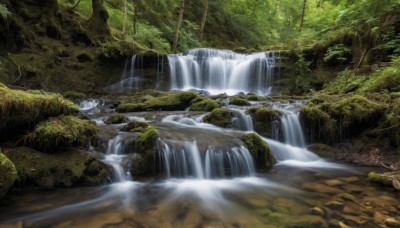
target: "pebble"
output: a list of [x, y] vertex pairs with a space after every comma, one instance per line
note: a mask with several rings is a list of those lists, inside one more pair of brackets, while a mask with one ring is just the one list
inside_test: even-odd
[[386, 226], [391, 227], [398, 227], [396, 228], [400, 227], [400, 222], [397, 220], [393, 218], [390, 217], [388, 218], [384, 221], [386, 225]]
[[324, 216], [325, 214], [324, 212], [321, 208], [317, 207], [313, 207], [315, 208], [310, 208], [309, 211], [311, 214], [315, 215]]
[[327, 203], [326, 202], [325, 206], [331, 209], [336, 210], [340, 210], [344, 208], [344, 204], [340, 202], [336, 201], [331, 201]]

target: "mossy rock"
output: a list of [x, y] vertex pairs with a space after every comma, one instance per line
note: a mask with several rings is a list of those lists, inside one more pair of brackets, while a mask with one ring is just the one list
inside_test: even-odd
[[262, 140], [257, 134], [253, 133], [249, 133], [249, 134], [244, 135], [240, 138], [244, 143], [248, 149], [252, 156], [255, 162], [257, 170], [258, 169], [270, 169], [276, 164], [276, 160], [272, 154], [270, 148], [267, 143]]
[[135, 149], [134, 147], [135, 154], [132, 159], [131, 172], [135, 176], [141, 176], [151, 174], [155, 169], [155, 160], [157, 149], [157, 143], [158, 135], [156, 130], [152, 125], [148, 125], [146, 129], [138, 138], [135, 143]]
[[217, 108], [221, 108], [221, 104], [217, 101], [212, 99], [207, 98], [199, 100], [197, 99], [196, 99], [193, 101], [190, 107], [190, 111], [202, 111], [209, 112]]
[[117, 113], [119, 114], [114, 114], [108, 117], [106, 121], [103, 123], [108, 124], [118, 124], [128, 122], [129, 120], [125, 115], [121, 114]]
[[50, 189], [56, 187], [67, 187], [79, 185], [95, 185], [107, 183], [112, 173], [110, 168], [88, 152], [75, 149], [69, 149], [53, 154], [43, 153], [27, 147], [17, 147], [7, 153], [7, 157], [14, 163], [16, 168], [20, 185], [31, 185], [46, 189]]
[[0, 152], [0, 199], [6, 194], [13, 185], [15, 181], [17, 178], [17, 171], [14, 165], [4, 154]]
[[179, 92], [160, 92], [156, 94], [152, 94], [157, 96], [154, 96], [143, 93], [139, 94], [143, 96], [136, 95], [132, 98], [127, 100], [128, 102], [122, 104], [118, 106], [117, 111], [121, 113], [127, 112], [150, 111], [182, 111], [191, 105], [191, 101], [197, 97], [196, 93], [190, 92], [181, 91]]
[[280, 119], [280, 113], [270, 107], [253, 107], [255, 108], [250, 108], [248, 112], [249, 112], [252, 118], [254, 129], [257, 133], [265, 137], [269, 137], [269, 139], [272, 135], [272, 125], [274, 121], [279, 121]]
[[315, 139], [327, 143], [338, 142], [355, 135], [368, 128], [376, 126], [378, 121], [384, 114], [385, 107], [386, 106], [360, 95], [347, 95], [343, 96], [320, 96], [307, 102], [300, 110], [300, 114], [306, 133], [314, 132]]
[[72, 101], [78, 101], [84, 99], [86, 96], [86, 94], [74, 91], [67, 91], [62, 94], [64, 98], [65, 98]]
[[50, 117], [55, 117], [63, 114], [66, 115], [75, 114], [79, 112], [78, 107], [70, 101], [63, 98], [60, 94], [46, 93], [39, 91], [27, 91], [13, 90], [0, 83], [0, 134], [4, 134], [11, 135], [16, 129], [23, 130], [27, 130], [37, 123]]
[[235, 114], [231, 111], [227, 109], [220, 108], [216, 108], [218, 109], [215, 109], [210, 113], [203, 117], [203, 121], [220, 127], [227, 128], [231, 128], [232, 126], [232, 118], [234, 115]]
[[38, 149], [42, 150], [46, 152], [56, 152], [58, 148], [62, 147], [83, 146], [87, 145], [90, 139], [94, 137], [99, 131], [99, 129], [93, 121], [89, 120], [83, 120], [73, 116], [61, 116], [43, 122], [37, 125], [33, 131], [24, 136], [24, 144], [32, 147]]
[[370, 172], [368, 175], [368, 179], [372, 182], [380, 184], [386, 186], [390, 187], [394, 187], [395, 189], [400, 190], [400, 171], [393, 171], [395, 172], [382, 173]]
[[250, 102], [245, 99], [237, 97], [232, 97], [229, 102], [230, 105], [245, 106], [249, 106], [251, 105]]
[[144, 122], [136, 121], [137, 120], [133, 120], [131, 121], [120, 130], [123, 131], [130, 132], [134, 132], [145, 133], [148, 129], [150, 127], [151, 127], [148, 123]]

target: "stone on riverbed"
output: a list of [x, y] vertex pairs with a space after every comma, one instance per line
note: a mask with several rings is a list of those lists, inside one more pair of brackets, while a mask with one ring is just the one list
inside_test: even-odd
[[395, 172], [381, 173], [371, 172], [368, 174], [368, 178], [371, 182], [378, 183], [382, 185], [392, 187], [398, 190], [400, 190], [400, 171], [393, 171]]

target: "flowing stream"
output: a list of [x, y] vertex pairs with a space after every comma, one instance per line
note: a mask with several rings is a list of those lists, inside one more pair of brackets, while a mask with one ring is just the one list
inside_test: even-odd
[[[100, 136], [107, 139], [103, 161], [113, 168], [112, 184], [96, 187], [62, 189], [46, 193], [33, 191], [22, 193], [9, 208], [0, 208], [0, 223], [26, 227], [311, 227], [339, 227], [343, 224], [356, 227], [377, 227], [384, 224], [376, 218], [382, 215], [399, 218], [400, 214], [398, 210], [399, 200], [395, 193], [370, 184], [365, 178], [366, 172], [365, 168], [333, 163], [322, 159], [308, 150], [297, 112], [303, 101], [269, 103], [282, 117], [273, 122], [271, 138], [261, 137], [270, 147], [278, 163], [271, 171], [257, 171], [249, 151], [240, 139], [243, 134], [254, 132], [252, 119], [245, 108], [234, 106], [225, 106], [233, 112], [232, 129], [225, 129], [201, 121], [207, 113], [186, 111], [181, 112], [133, 113], [125, 114], [131, 120], [149, 121], [156, 127], [158, 135], [156, 164], [160, 172], [155, 178], [138, 178], [130, 170], [133, 160], [137, 154], [132, 143], [136, 136], [132, 133], [119, 131], [125, 124], [105, 125], [104, 120], [113, 112], [98, 100], [87, 100], [80, 104], [81, 111], [97, 122], [101, 130]], [[172, 55], [168, 57], [171, 73], [171, 89], [187, 89], [206, 90], [210, 93], [221, 93], [252, 92], [265, 95], [270, 93], [272, 72], [274, 65], [273, 54], [267, 52], [244, 55], [212, 49], [196, 49], [180, 55]], [[135, 88], [134, 58], [132, 58], [129, 73], [124, 73], [118, 89]]]

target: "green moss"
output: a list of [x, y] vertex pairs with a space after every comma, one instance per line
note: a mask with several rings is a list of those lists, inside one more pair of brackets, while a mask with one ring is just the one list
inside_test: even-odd
[[144, 122], [136, 121], [137, 120], [133, 120], [130, 122], [121, 129], [121, 131], [133, 132], [137, 132], [142, 133], [146, 132], [149, 127], [151, 127], [148, 123]]
[[64, 92], [63, 95], [64, 98], [74, 101], [78, 101], [84, 99], [86, 96], [86, 94], [74, 91], [66, 91], [68, 92]]
[[67, 187], [79, 184], [90, 185], [94, 185], [107, 182], [111, 172], [109, 167], [87, 152], [78, 150], [68, 150], [53, 154], [49, 154], [40, 152], [27, 147], [18, 147], [7, 153], [8, 158], [14, 163], [18, 174], [18, 180], [21, 185], [32, 185], [47, 189], [59, 186], [63, 186]]
[[32, 132], [27, 134], [24, 138], [24, 144], [43, 150], [47, 152], [51, 152], [59, 147], [63, 147], [80, 146], [87, 145], [89, 139], [96, 135], [99, 130], [95, 123], [89, 120], [83, 120], [76, 117], [70, 116], [61, 116], [38, 124]]
[[195, 99], [192, 103], [190, 107], [190, 110], [193, 111], [204, 111], [209, 112], [217, 108], [221, 108], [221, 104], [215, 100], [207, 98], [203, 99]]
[[232, 97], [229, 102], [229, 104], [233, 105], [242, 106], [249, 106], [251, 105], [250, 102], [245, 99], [237, 97]]
[[280, 119], [280, 115], [278, 111], [275, 110], [270, 107], [253, 107], [255, 108], [250, 108], [248, 112], [251, 114], [253, 123], [254, 129], [257, 133], [265, 137], [271, 137], [272, 135], [272, 125], [273, 121], [277, 121]]
[[105, 122], [105, 124], [118, 124], [123, 123], [128, 121], [128, 118], [124, 116], [126, 115], [120, 114], [114, 114], [110, 116], [109, 116]]
[[15, 181], [17, 178], [17, 173], [16, 169], [14, 165], [4, 154], [0, 152], [0, 199], [6, 194], [13, 185]]
[[49, 117], [54, 117], [63, 114], [67, 115], [77, 113], [78, 111], [78, 107], [70, 101], [64, 99], [61, 95], [57, 94], [40, 92], [41, 91], [29, 91], [25, 92], [17, 90], [12, 90], [0, 83], [0, 133], [16, 129], [16, 128], [23, 129], [28, 129], [36, 123]]
[[344, 96], [320, 96], [307, 102], [301, 109], [300, 113], [305, 127], [307, 131], [312, 132], [322, 141], [329, 143], [340, 141], [347, 137], [360, 133], [363, 130], [376, 125], [378, 121], [384, 114], [385, 106], [360, 95], [346, 95]]
[[232, 126], [232, 122], [233, 112], [227, 109], [220, 108], [216, 108], [218, 109], [215, 109], [210, 113], [203, 117], [203, 121], [207, 123], [210, 123], [217, 126], [227, 128], [231, 128]]
[[191, 101], [197, 97], [196, 93], [183, 91], [177, 92], [155, 92], [151, 90], [147, 90], [135, 95], [128, 99], [126, 103], [119, 105], [117, 109], [118, 112], [126, 112], [149, 111], [159, 111], [157, 110], [166, 111], [174, 111], [185, 110], [190, 105]]
[[133, 175], [138, 176], [150, 174], [154, 169], [156, 149], [158, 135], [155, 128], [152, 126], [148, 125], [145, 131], [140, 135], [135, 144], [135, 154], [132, 159], [131, 171]]
[[138, 139], [136, 143], [136, 145], [135, 152], [142, 153], [146, 152], [148, 150], [152, 150], [155, 148], [158, 137], [158, 135], [156, 129], [152, 126], [149, 125], [144, 132]]
[[370, 181], [376, 183], [382, 184], [383, 185], [390, 186], [392, 185], [392, 181], [387, 175], [381, 174], [374, 172], [370, 172], [368, 175], [369, 182]]
[[264, 142], [257, 134], [253, 133], [248, 133], [250, 134], [243, 135], [241, 138], [251, 154], [255, 162], [257, 168], [262, 169], [271, 169], [276, 162], [276, 160], [272, 154], [270, 149], [267, 143]]
[[392, 60], [391, 66], [380, 69], [376, 71], [371, 75], [369, 77], [367, 81], [363, 84], [359, 90], [359, 92], [378, 92], [386, 90], [390, 92], [399, 92], [400, 90], [400, 58], [399, 58]]
[[361, 75], [357, 75], [352, 71], [348, 70], [341, 73], [340, 73], [338, 77], [334, 81], [329, 84], [324, 88], [324, 92], [326, 92], [330, 94], [340, 94], [352, 92], [358, 90], [363, 84], [366, 80], [366, 77]]

